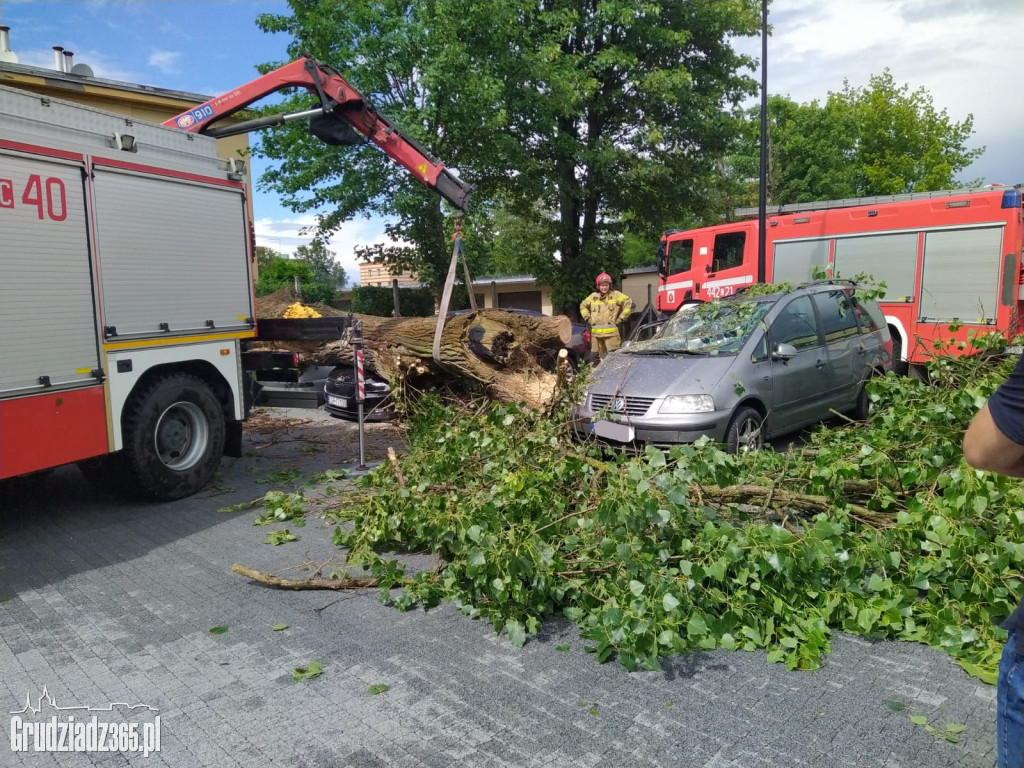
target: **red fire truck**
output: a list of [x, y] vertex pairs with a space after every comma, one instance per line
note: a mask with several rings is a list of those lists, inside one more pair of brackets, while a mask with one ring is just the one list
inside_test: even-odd
[[[253, 250], [243, 177], [233, 162], [217, 157], [215, 137], [301, 117], [311, 118], [311, 132], [331, 144], [350, 144], [367, 138], [461, 210], [470, 188], [386, 120], [334, 71], [306, 57], [181, 115], [162, 126], [7, 87], [0, 87], [0, 357], [0, 480], [77, 462], [96, 485], [168, 500], [190, 495], [210, 481], [222, 455], [240, 456], [242, 425], [248, 411], [242, 345], [257, 337], [251, 269]], [[218, 126], [211, 125], [267, 94], [288, 86], [303, 86], [316, 96], [320, 107], [298, 114]]]
[[[887, 286], [879, 302], [890, 326], [898, 369], [923, 362], [935, 353], [934, 341], [966, 339], [968, 329], [1001, 331], [1009, 336], [1020, 332], [1021, 300], [1023, 296], [1021, 262], [1024, 237], [1021, 189], [989, 186], [983, 189], [918, 193], [888, 197], [853, 199], [769, 207], [766, 227], [764, 278], [768, 282], [806, 282], [818, 267], [831, 276], [850, 278], [865, 273]], [[671, 314], [685, 303], [721, 298], [759, 280], [757, 208], [738, 211], [741, 221], [664, 234], [659, 251], [660, 277], [657, 310]], [[949, 330], [955, 321], [960, 330]]]

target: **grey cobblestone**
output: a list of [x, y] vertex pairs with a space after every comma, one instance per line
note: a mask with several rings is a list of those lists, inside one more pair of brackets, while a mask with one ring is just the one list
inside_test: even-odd
[[[329, 454], [300, 454], [298, 441], [269, 447], [239, 461], [226, 460], [218, 491], [164, 506], [117, 501], [91, 490], [73, 469], [62, 469], [15, 504], [0, 496], [0, 700], [13, 712], [46, 686], [60, 704], [102, 706], [112, 702], [144, 703], [161, 709], [161, 752], [153, 755], [12, 753], [9, 716], [4, 714], [0, 766], [160, 766], [222, 768], [237, 766], [438, 768], [520, 766], [678, 766], [712, 768], [990, 768], [994, 763], [994, 689], [968, 677], [946, 656], [930, 648], [837, 635], [823, 669], [808, 674], [766, 664], [763, 653], [702, 652], [666, 659], [660, 672], [629, 673], [615, 664], [597, 665], [571, 626], [553, 620], [524, 649], [513, 649], [484, 623], [468, 621], [449, 606], [403, 614], [379, 603], [375, 592], [347, 594], [277, 591], [249, 583], [228, 570], [234, 561], [269, 570], [334, 556], [329, 530], [311, 519], [298, 542], [274, 549], [261, 544], [267, 530], [251, 526], [255, 511], [225, 515], [218, 508], [260, 496], [271, 488], [255, 481], [277, 466], [297, 466], [308, 476], [331, 465]], [[967, 725], [958, 745], [934, 738], [908, 718], [921, 713], [941, 729], [946, 722]], [[325, 664], [321, 678], [294, 684], [291, 668], [314, 659]], [[908, 709], [894, 713], [883, 704], [887, 698], [904, 702]], [[381, 682], [391, 688], [373, 697], [367, 688]], [[228, 633], [211, 636], [209, 628], [224, 624]], [[284, 632], [270, 631], [279, 621], [290, 625]], [[568, 653], [554, 650], [563, 641], [572, 645]]]

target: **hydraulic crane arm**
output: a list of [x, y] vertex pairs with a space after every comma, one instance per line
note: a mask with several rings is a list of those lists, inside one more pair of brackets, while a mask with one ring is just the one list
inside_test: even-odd
[[[361, 142], [360, 134], [380, 148], [390, 157], [460, 210], [464, 210], [472, 187], [453, 174], [436, 158], [379, 113], [366, 99], [332, 68], [321, 64], [311, 57], [306, 56], [165, 121], [164, 125], [217, 138], [256, 130], [298, 119], [310, 119], [310, 131], [330, 145], [349, 145]], [[299, 86], [317, 95], [320, 106], [314, 109], [285, 115], [274, 115], [220, 127], [212, 125], [263, 97], [285, 88]]]

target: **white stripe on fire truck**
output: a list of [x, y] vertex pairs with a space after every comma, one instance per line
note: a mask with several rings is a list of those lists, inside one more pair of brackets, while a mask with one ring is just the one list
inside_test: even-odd
[[689, 288], [693, 286], [694, 282], [693, 280], [679, 280], [675, 281], [670, 281], [660, 286], [658, 290], [663, 292], [665, 291]]
[[748, 276], [743, 276], [705, 282], [703, 287], [710, 287], [725, 286], [749, 284], [754, 282], [753, 276], [747, 275]]

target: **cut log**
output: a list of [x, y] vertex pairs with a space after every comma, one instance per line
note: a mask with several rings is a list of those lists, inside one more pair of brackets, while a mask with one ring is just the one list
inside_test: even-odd
[[[364, 359], [367, 366], [392, 382], [433, 374], [464, 377], [480, 383], [491, 396], [505, 402], [518, 402], [532, 408], [542, 408], [550, 404], [559, 386], [559, 374], [543, 369], [537, 359], [546, 356], [555, 361], [557, 351], [567, 344], [573, 334], [570, 318], [524, 315], [496, 310], [481, 310], [447, 318], [442, 332], [439, 365], [432, 358], [432, 348], [437, 318], [386, 318], [364, 315], [352, 315], [362, 323]], [[313, 365], [353, 365], [351, 337], [328, 343], [293, 342], [275, 346], [299, 351], [302, 362]]]

